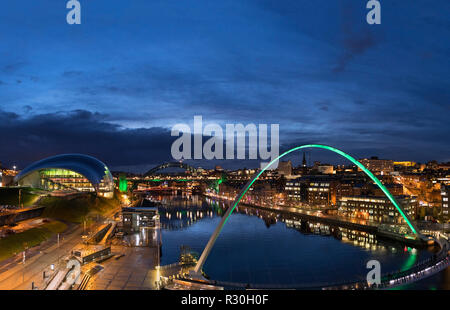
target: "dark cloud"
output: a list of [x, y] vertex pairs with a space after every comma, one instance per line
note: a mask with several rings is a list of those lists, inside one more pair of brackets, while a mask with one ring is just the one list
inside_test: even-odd
[[[149, 128], [127, 129], [115, 124], [104, 122], [108, 115], [82, 110], [35, 115], [29, 118], [22, 117], [15, 113], [5, 112], [0, 112], [0, 144], [9, 146], [2, 151], [0, 160], [10, 165], [15, 164], [22, 168], [33, 162], [49, 156], [67, 153], [79, 153], [91, 155], [103, 161], [113, 170], [123, 170], [143, 173], [152, 167], [161, 163], [174, 160], [171, 156], [171, 146], [176, 137], [171, 136], [170, 130], [158, 127]], [[186, 162], [197, 167], [212, 168], [216, 165], [221, 165], [226, 168], [233, 169], [240, 167], [259, 167], [260, 160], [187, 160]], [[203, 137], [204, 142], [210, 137]], [[194, 148], [192, 144], [191, 148], [193, 153]]]
[[343, 49], [343, 53], [339, 58], [337, 63], [334, 67], [332, 71], [336, 73], [345, 71], [346, 67], [354, 58], [363, 54], [378, 43], [373, 32], [367, 27], [369, 26], [357, 21], [361, 19], [361, 11], [356, 9], [355, 7], [344, 1], [341, 8], [341, 27], [342, 31], [340, 35], [341, 37], [341, 44]]
[[338, 59], [338, 63], [336, 65], [333, 69], [333, 72], [337, 72], [336, 73], [344, 71], [348, 63], [356, 57], [356, 56], [361, 55], [370, 48], [376, 46], [376, 41], [369, 31], [361, 33], [355, 33], [344, 40], [343, 45], [345, 50], [343, 55]]
[[11, 163], [16, 163], [21, 167], [34, 161], [53, 155], [65, 153], [82, 153], [91, 155], [103, 160], [110, 166], [123, 166], [140, 164], [145, 165], [154, 165], [170, 159], [170, 147], [173, 140], [169, 130], [157, 127], [144, 129], [126, 129], [114, 124], [104, 122], [105, 115], [82, 110], [74, 110], [76, 111], [35, 115], [29, 118], [24, 118], [15, 113], [5, 112], [0, 112], [0, 145], [2, 145], [1, 160]]
[[332, 103], [328, 100], [323, 100], [325, 101], [321, 101], [317, 103], [318, 108], [322, 111], [327, 112], [328, 112], [331, 104]]
[[4, 73], [8, 73], [9, 74], [14, 73], [25, 66], [28, 63], [26, 62], [16, 62], [14, 63], [8, 64], [3, 67], [2, 70]]
[[[82, 110], [39, 114], [26, 118], [11, 112], [0, 112], [0, 145], [6, 146], [2, 151], [0, 161], [12, 164], [16, 164], [21, 167], [48, 156], [65, 153], [82, 153], [91, 155], [102, 160], [113, 169], [125, 170], [143, 173], [148, 169], [163, 162], [172, 161], [170, 150], [175, 137], [171, 137], [169, 129], [158, 127], [130, 129], [107, 121], [108, 115]], [[376, 127], [370, 125], [377, 116], [369, 115], [354, 120], [350, 114], [347, 118], [335, 119], [338, 125], [334, 125], [328, 130], [303, 129], [299, 130], [282, 130], [280, 152], [299, 145], [313, 143], [333, 145], [359, 158], [373, 156], [397, 159], [410, 159], [414, 153], [414, 160], [425, 161], [430, 159], [429, 149], [439, 150], [436, 159], [441, 160], [450, 152], [447, 132], [435, 132], [428, 128], [421, 128], [421, 124], [406, 129], [398, 124], [394, 118], [385, 120]], [[243, 167], [259, 167], [259, 160], [187, 160], [191, 165], [209, 168], [220, 165], [228, 169]], [[313, 159], [331, 163], [342, 162], [342, 158], [326, 153], [314, 153]], [[414, 142], [419, 142], [427, 148], [417, 148]], [[296, 154], [291, 157], [300, 160]]]
[[[106, 11], [98, 1], [92, 3], [89, 22], [80, 28], [60, 27], [61, 20], [52, 18], [56, 8], [48, 2], [38, 6], [29, 19], [36, 27], [11, 19], [0, 19], [1, 27], [11, 30], [4, 33], [0, 47], [0, 80], [8, 85], [0, 85], [0, 109], [17, 112], [3, 120], [1, 139], [9, 143], [10, 153], [0, 153], [4, 160], [26, 159], [33, 160], [50, 154], [71, 151], [88, 152], [119, 166], [155, 164], [171, 155], [167, 141], [154, 151], [145, 142], [142, 151], [129, 143], [154, 138], [159, 129], [166, 138], [169, 127], [176, 123], [191, 123], [194, 115], [202, 115], [205, 122], [280, 124], [280, 141], [286, 145], [297, 145], [307, 141], [334, 145], [361, 156], [400, 157], [413, 160], [449, 159], [448, 123], [449, 97], [449, 41], [450, 33], [445, 13], [450, 7], [449, 0], [438, 0], [431, 6], [422, 0], [402, 5], [394, 1], [383, 2], [383, 21], [381, 25], [366, 25], [366, 1], [345, 0], [323, 1], [246, 1], [236, 0], [213, 2], [207, 0], [187, 1], [134, 1], [125, 14], [115, 17], [110, 12], [123, 12], [123, 2], [113, 0]], [[17, 1], [8, 1], [3, 8], [11, 17], [23, 13], [23, 5]]]
[[69, 71], [65, 71], [61, 74], [65, 77], [70, 77], [79, 76], [83, 74], [83, 72], [82, 71], [74, 70], [67, 70]]

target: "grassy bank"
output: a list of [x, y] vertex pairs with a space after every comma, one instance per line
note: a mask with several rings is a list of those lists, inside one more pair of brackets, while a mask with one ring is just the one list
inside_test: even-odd
[[116, 199], [107, 199], [91, 194], [85, 194], [87, 195], [78, 196], [74, 198], [54, 197], [46, 197], [42, 198], [39, 204], [46, 207], [42, 216], [67, 221], [67, 222], [80, 223], [97, 214], [102, 215], [117, 207], [121, 203]]
[[19, 190], [21, 190], [21, 195], [20, 204], [26, 207], [33, 205], [39, 197], [39, 195], [33, 194], [33, 188], [24, 188], [10, 187], [12, 188], [5, 187], [0, 188], [0, 205], [19, 205]]
[[29, 248], [39, 244], [53, 236], [54, 234], [62, 232], [67, 228], [67, 225], [61, 222], [57, 221], [51, 221], [53, 222], [46, 223], [42, 225], [17, 234], [11, 235], [4, 238], [0, 239], [0, 260], [3, 260], [12, 256], [17, 253], [22, 252], [25, 248]]

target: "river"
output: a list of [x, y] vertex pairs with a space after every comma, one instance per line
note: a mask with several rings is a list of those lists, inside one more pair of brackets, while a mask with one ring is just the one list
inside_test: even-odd
[[[231, 216], [221, 233], [204, 266], [204, 272], [212, 279], [221, 281], [267, 285], [275, 287], [292, 286], [300, 288], [326, 285], [348, 281], [365, 280], [369, 270], [365, 267], [368, 261], [375, 260], [380, 262], [382, 274], [408, 269], [415, 264], [433, 255], [433, 249], [417, 249], [397, 243], [379, 239], [370, 233], [299, 220], [288, 216], [247, 207], [239, 206]], [[227, 207], [226, 203], [199, 196], [163, 196], [159, 198], [163, 204], [159, 211], [161, 219], [163, 243], [161, 261], [162, 265], [173, 263], [179, 260], [181, 246], [188, 246], [190, 250], [200, 254]], [[449, 269], [435, 276], [399, 289], [449, 289]]]

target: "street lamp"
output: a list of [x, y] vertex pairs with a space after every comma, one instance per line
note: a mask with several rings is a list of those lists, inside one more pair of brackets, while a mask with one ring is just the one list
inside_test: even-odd
[[23, 260], [22, 258], [23, 265], [22, 272], [23, 278], [22, 276], [23, 280], [22, 282], [24, 283], [25, 271], [26, 256], [27, 244], [28, 243], [24, 243]]

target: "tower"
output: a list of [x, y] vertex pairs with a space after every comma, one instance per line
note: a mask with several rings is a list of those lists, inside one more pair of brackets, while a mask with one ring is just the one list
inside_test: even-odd
[[307, 174], [307, 164], [305, 154], [305, 152], [303, 152], [302, 168], [302, 173], [303, 175]]

